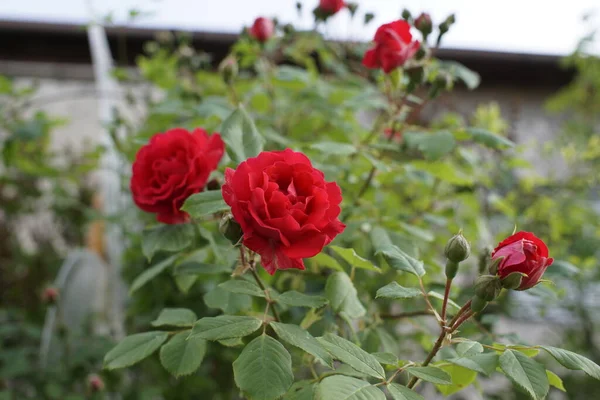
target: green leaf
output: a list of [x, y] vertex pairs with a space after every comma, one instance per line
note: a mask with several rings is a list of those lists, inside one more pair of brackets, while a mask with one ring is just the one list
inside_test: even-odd
[[320, 143], [315, 143], [310, 146], [313, 150], [314, 149], [318, 150], [324, 153], [332, 155], [347, 156], [351, 155], [357, 152], [356, 147], [352, 145], [347, 143], [329, 142], [318, 142]]
[[550, 386], [552, 386], [564, 392], [566, 392], [562, 379], [552, 371], [546, 370], [546, 372]]
[[458, 365], [486, 375], [489, 375], [495, 371], [498, 365], [498, 354], [492, 352], [492, 353], [477, 354], [473, 355], [454, 358], [449, 359], [448, 361], [456, 365]]
[[325, 290], [326, 297], [327, 297], [333, 310], [337, 313], [345, 312], [350, 318], [358, 318], [364, 316], [366, 312], [366, 310], [358, 299], [357, 292], [351, 280], [347, 274], [343, 272], [336, 272], [327, 279]]
[[257, 156], [263, 149], [264, 140], [259, 133], [253, 121], [241, 104], [222, 124], [220, 133], [226, 145], [227, 155], [237, 164], [241, 163], [249, 158]]
[[393, 268], [397, 270], [411, 273], [419, 277], [425, 276], [425, 270], [422, 261], [414, 259], [394, 245], [378, 252], [375, 254], [382, 254], [387, 263]]
[[437, 367], [431, 366], [427, 366], [423, 367], [411, 367], [407, 369], [408, 373], [422, 380], [436, 384], [450, 384], [452, 383], [450, 375], [441, 369]]
[[334, 376], [330, 376], [322, 380], [318, 386], [316, 400], [329, 400], [333, 399], [338, 400], [385, 400], [385, 396], [383, 392], [371, 385], [367, 382], [359, 379], [341, 375], [336, 375]]
[[508, 378], [517, 386], [524, 390], [533, 400], [540, 400], [545, 398], [549, 390], [549, 383], [545, 368], [539, 363], [518, 351], [507, 349], [500, 357], [500, 366]]
[[585, 357], [576, 353], [566, 350], [550, 346], [539, 346], [551, 355], [561, 364], [566, 368], [572, 370], [581, 370], [593, 378], [600, 380], [600, 367], [596, 363]]
[[343, 267], [332, 257], [324, 253], [320, 253], [315, 256], [311, 258], [317, 265], [339, 271], [344, 271]]
[[238, 338], [223, 339], [218, 341], [221, 345], [228, 347], [236, 347], [244, 345], [244, 343], [242, 339], [238, 337]]
[[471, 385], [475, 380], [477, 376], [477, 372], [455, 365], [446, 365], [439, 367], [451, 376], [452, 385], [436, 385], [436, 388], [445, 396], [449, 396]]
[[431, 242], [436, 238], [432, 232], [413, 225], [410, 225], [403, 222], [398, 222], [399, 226], [405, 231], [413, 237], [414, 237], [427, 242]]
[[[443, 301], [444, 296], [440, 293], [434, 291], [430, 291], [427, 296], [435, 298], [439, 300]], [[447, 302], [448, 305], [456, 309], [456, 310], [460, 310], [461, 306], [457, 304], [457, 303], [450, 299], [448, 299]]]
[[208, 340], [218, 340], [242, 337], [249, 335], [259, 329], [264, 322], [254, 317], [246, 316], [235, 316], [223, 315], [216, 317], [206, 317], [202, 318], [195, 323], [190, 337], [199, 337]]
[[481, 79], [479, 74], [471, 70], [462, 64], [458, 62], [454, 61], [443, 61], [439, 63], [443, 69], [447, 70], [454, 76], [462, 81], [466, 85], [468, 89], [472, 90], [478, 87], [480, 83]]
[[508, 139], [502, 136], [487, 130], [480, 128], [471, 127], [466, 129], [466, 133], [471, 137], [473, 141], [495, 149], [510, 147], [514, 147], [514, 143]]
[[194, 219], [199, 219], [208, 215], [211, 215], [222, 211], [229, 210], [229, 206], [224, 201], [220, 190], [211, 190], [209, 191], [205, 191], [191, 195], [185, 201], [181, 209], [189, 214]]
[[185, 331], [177, 334], [165, 345], [160, 349], [160, 361], [164, 368], [176, 377], [188, 375], [198, 369], [202, 361], [206, 351], [206, 341], [198, 337], [190, 337], [188, 340], [189, 331]]
[[131, 335], [126, 337], [104, 356], [104, 367], [111, 370], [130, 366], [140, 361], [154, 353], [167, 339], [170, 335], [166, 332], [153, 331]]
[[305, 307], [312, 308], [320, 308], [328, 303], [328, 299], [322, 296], [308, 295], [295, 291], [287, 291], [276, 297], [276, 302], [291, 306]]
[[193, 326], [197, 318], [196, 314], [192, 311], [188, 309], [180, 308], [167, 308], [163, 309], [156, 320], [152, 321], [152, 326], [157, 327], [167, 326], [184, 327], [189, 327]]
[[180, 276], [191, 275], [211, 274], [232, 273], [232, 267], [227, 265], [211, 264], [203, 263], [193, 261], [189, 262], [183, 262], [176, 267], [173, 274]]
[[457, 353], [461, 356], [470, 356], [478, 354], [484, 352], [483, 346], [478, 342], [468, 340], [461, 342], [457, 345]]
[[271, 337], [263, 334], [250, 342], [244, 349], [238, 358], [233, 363], [234, 378], [237, 386], [251, 399], [262, 400], [271, 400], [278, 399], [284, 395], [292, 385], [294, 378], [292, 370], [291, 357], [283, 345]]
[[230, 280], [220, 284], [218, 286], [223, 289], [233, 293], [244, 294], [259, 297], [265, 297], [264, 291], [256, 284], [252, 282], [241, 279], [237, 279], [235, 280]]
[[372, 353], [373, 357], [381, 364], [397, 366], [399, 360], [398, 359], [394, 354], [385, 352], [375, 352], [377, 353]]
[[147, 269], [135, 278], [130, 288], [129, 293], [131, 295], [138, 290], [148, 282], [168, 268], [174, 263], [177, 258], [176, 254]]
[[150, 261], [155, 253], [159, 251], [176, 252], [184, 249], [191, 244], [195, 234], [194, 227], [190, 224], [175, 224], [171, 225], [165, 224], [149, 229], [144, 230], [142, 234], [142, 251], [145, 257]]
[[403, 136], [405, 142], [409, 148], [416, 149], [423, 153], [426, 159], [431, 160], [436, 160], [451, 152], [456, 147], [456, 141], [451, 132], [444, 130], [432, 133], [422, 132], [406, 132]]
[[353, 343], [336, 335], [330, 334], [326, 334], [325, 336], [318, 338], [321, 343], [333, 357], [347, 364], [356, 370], [370, 376], [381, 379], [385, 379], [385, 373], [383, 368], [379, 363], [376, 358]]
[[316, 338], [315, 338], [307, 331], [301, 328], [297, 325], [272, 322], [270, 325], [281, 340], [286, 342], [293, 346], [295, 346], [314, 356], [325, 364], [331, 368], [333, 368], [333, 360], [329, 354]]
[[396, 383], [392, 383], [387, 386], [387, 388], [390, 394], [394, 400], [425, 400], [421, 395], [406, 387]]
[[421, 290], [413, 288], [407, 288], [400, 285], [394, 281], [383, 287], [377, 290], [376, 297], [377, 298], [403, 299], [408, 298], [412, 298], [422, 295]]
[[371, 262], [357, 255], [354, 249], [343, 248], [336, 246], [330, 246], [331, 250], [340, 256], [351, 266], [357, 268], [380, 272], [382, 271]]
[[300, 382], [295, 382], [287, 393], [284, 397], [285, 400], [314, 400], [315, 396], [314, 392], [318, 386], [310, 381], [302, 381]]
[[207, 307], [212, 308], [219, 309], [228, 314], [235, 314], [241, 311], [251, 308], [252, 304], [252, 299], [250, 296], [229, 292], [217, 286], [204, 295], [203, 299]]

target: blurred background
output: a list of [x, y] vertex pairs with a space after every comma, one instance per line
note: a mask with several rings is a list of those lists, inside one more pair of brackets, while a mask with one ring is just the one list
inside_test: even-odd
[[[177, 282], [181, 293], [153, 292], [132, 300], [124, 286], [145, 267], [139, 254], [139, 237], [132, 235], [144, 222], [128, 216], [127, 169], [118, 154], [130, 160], [136, 146], [118, 147], [125, 136], [138, 145], [151, 134], [179, 121], [182, 104], [196, 101], [196, 86], [208, 88], [218, 75], [201, 75], [188, 87], [186, 71], [213, 71], [230, 51], [244, 27], [249, 27], [257, 16], [271, 17], [298, 30], [313, 30], [312, 0], [133, 1], [125, 0], [1, 0], [0, 5], [0, 255], [0, 399], [81, 399], [96, 395], [93, 383], [98, 374], [115, 389], [111, 398], [144, 399], [185, 399], [206, 389], [207, 383], [172, 382], [155, 364], [147, 365], [144, 377], [101, 373], [101, 358], [129, 326], [149, 323], [140, 316], [162, 305], [201, 301], [189, 283]], [[555, 288], [507, 297], [487, 322], [500, 334], [518, 334], [521, 341], [561, 344], [600, 362], [598, 335], [600, 292], [598, 266], [600, 242], [598, 183], [600, 176], [600, 40], [593, 39], [600, 22], [599, 1], [548, 2], [543, 0], [488, 2], [470, 0], [444, 1], [357, 0], [357, 14], [337, 13], [327, 25], [318, 28], [325, 38], [337, 41], [368, 43], [379, 25], [400, 17], [401, 10], [428, 11], [436, 21], [455, 13], [457, 22], [435, 54], [442, 60], [455, 60], [479, 74], [481, 82], [476, 91], [459, 84], [422, 108], [416, 122], [427, 127], [445, 127], [471, 123], [481, 125], [516, 142], [518, 155], [499, 165], [492, 159], [481, 160], [482, 170], [496, 172], [475, 197], [486, 198], [480, 212], [510, 217], [499, 226], [516, 225], [546, 238], [558, 261]], [[582, 375], [562, 374], [570, 394], [552, 392], [551, 399], [592, 399], [600, 386]], [[193, 107], [197, 121], [228, 113], [227, 107], [217, 101], [202, 109]], [[510, 399], [521, 396], [505, 392], [505, 381], [488, 383], [497, 392], [489, 398]], [[471, 388], [452, 396], [457, 399], [480, 399], [478, 390]], [[494, 244], [497, 232], [491, 232], [480, 244]]]

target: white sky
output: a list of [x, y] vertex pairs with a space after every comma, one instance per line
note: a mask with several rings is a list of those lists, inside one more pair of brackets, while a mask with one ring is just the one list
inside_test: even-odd
[[[571, 52], [580, 38], [595, 28], [600, 28], [600, 0], [499, 0], [354, 0], [359, 5], [359, 17], [352, 22], [346, 9], [333, 18], [325, 33], [332, 37], [370, 40], [378, 25], [399, 18], [401, 10], [405, 7], [415, 14], [423, 10], [429, 11], [435, 22], [439, 22], [452, 12], [456, 13], [457, 23], [446, 37], [445, 47], [563, 55]], [[256, 16], [277, 16], [282, 22], [291, 22], [300, 27], [312, 27], [312, 10], [319, 0], [301, 0], [305, 7], [302, 17], [297, 16], [294, 0], [0, 0], [0, 19], [15, 19], [80, 23], [89, 22], [90, 14], [88, 4], [92, 2], [95, 15], [102, 16], [112, 11], [117, 23], [126, 21], [128, 10], [134, 8], [153, 13], [135, 23], [136, 26], [170, 28], [178, 28], [188, 30], [224, 32], [239, 32], [243, 26], [249, 26]], [[372, 11], [377, 17], [365, 28], [362, 23], [362, 16], [365, 11]], [[583, 15], [592, 12], [594, 16], [591, 22], [582, 22]], [[600, 43], [596, 43], [594, 52], [599, 53]]]

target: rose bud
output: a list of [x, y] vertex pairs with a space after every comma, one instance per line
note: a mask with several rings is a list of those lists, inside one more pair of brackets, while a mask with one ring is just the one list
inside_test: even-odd
[[258, 17], [254, 22], [252, 26], [249, 31], [249, 34], [259, 42], [264, 43], [273, 36], [274, 32], [274, 24], [272, 20], [268, 18], [262, 17]]
[[238, 74], [238, 64], [235, 58], [231, 55], [222, 60], [218, 68], [224, 82], [229, 85], [234, 81]]
[[502, 279], [506, 279], [513, 273], [518, 272], [522, 274], [522, 279], [520, 285], [514, 290], [526, 290], [536, 285], [540, 280], [544, 272], [552, 264], [553, 259], [548, 257], [548, 249], [545, 243], [540, 239], [536, 237], [533, 233], [520, 231], [499, 243], [492, 253], [492, 261], [501, 258], [497, 268], [497, 275]]
[[105, 385], [102, 379], [97, 375], [93, 374], [88, 376], [88, 384], [89, 390], [93, 393], [97, 393], [103, 391], [105, 387]]
[[58, 300], [59, 296], [59, 292], [57, 288], [52, 287], [48, 287], [43, 291], [42, 296], [42, 301], [47, 304], [53, 305], [54, 303], [55, 305]]
[[186, 223], [189, 219], [189, 215], [179, 209], [190, 195], [203, 191], [211, 172], [215, 170], [225, 151], [224, 143], [218, 133], [210, 135], [203, 129], [196, 129], [191, 132], [181, 128], [176, 128], [163, 133], [155, 134], [148, 144], [139, 149], [132, 167], [133, 172], [130, 185], [134, 203], [145, 212], [155, 213], [158, 221], [168, 224]]
[[391, 23], [385, 24], [379, 27], [376, 32], [374, 39], [374, 46], [366, 52], [362, 61], [364, 66], [371, 69], [375, 69], [382, 68], [386, 74], [391, 72], [395, 69], [404, 65], [406, 61], [413, 57], [420, 47], [420, 42], [412, 40], [412, 35], [410, 32], [410, 26], [405, 20], [398, 20]]
[[455, 235], [447, 242], [444, 253], [447, 259], [445, 273], [448, 279], [453, 279], [457, 274], [459, 263], [467, 259], [470, 254], [470, 246], [468, 242], [464, 237], [460, 231], [459, 233]]
[[345, 0], [320, 0], [318, 8], [324, 15], [329, 16], [333, 15], [340, 11], [340, 10], [346, 6]]
[[426, 13], [422, 13], [415, 19], [414, 24], [414, 26], [422, 33], [425, 38], [432, 32], [432, 21], [430, 15]]
[[482, 275], [477, 278], [474, 288], [477, 297], [489, 302], [495, 299], [501, 292], [502, 288], [500, 280], [497, 276], [489, 275]]
[[313, 167], [309, 159], [302, 153], [287, 149], [283, 151], [266, 151], [239, 164], [236, 170], [227, 169], [225, 173], [225, 183], [222, 187], [223, 198], [230, 207], [234, 218], [242, 228], [244, 246], [260, 255], [263, 267], [272, 275], [279, 269], [305, 269], [303, 259], [315, 256], [340, 233], [344, 230], [345, 226], [338, 218], [342, 199], [341, 190], [335, 182], [326, 182], [322, 172]]
[[412, 19], [412, 16], [409, 10], [405, 8], [405, 9], [402, 10], [401, 15], [401, 16], [404, 20], [409, 21]]
[[219, 230], [223, 236], [229, 240], [234, 246], [239, 243], [243, 235], [240, 225], [236, 222], [232, 215], [228, 213], [229, 214], [224, 215], [220, 222], [219, 226]]

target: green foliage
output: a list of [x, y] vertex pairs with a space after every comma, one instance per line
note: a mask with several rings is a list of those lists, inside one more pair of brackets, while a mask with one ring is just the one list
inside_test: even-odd
[[166, 332], [153, 331], [131, 335], [127, 337], [108, 353], [106, 355], [104, 359], [105, 368], [110, 369], [114, 369], [127, 367], [139, 362], [154, 353], [167, 339], [169, 335]]

